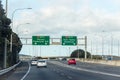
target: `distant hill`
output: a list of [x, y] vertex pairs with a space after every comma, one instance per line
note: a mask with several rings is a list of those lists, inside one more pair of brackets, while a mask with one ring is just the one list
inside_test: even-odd
[[32, 57], [30, 55], [20, 54], [18, 55], [21, 56], [29, 56]]

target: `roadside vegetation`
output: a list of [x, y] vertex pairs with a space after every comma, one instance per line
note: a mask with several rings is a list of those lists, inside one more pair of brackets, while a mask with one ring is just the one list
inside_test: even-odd
[[[8, 50], [6, 50], [7, 56], [7, 67], [9, 67], [15, 64], [19, 61], [19, 51], [21, 50], [22, 46], [22, 44], [17, 34], [12, 31], [10, 24], [11, 24], [11, 20], [8, 18], [7, 17], [4, 8], [3, 10], [3, 5], [1, 3], [2, 3], [1, 0], [0, 0], [0, 69], [2, 69], [4, 64], [4, 60], [5, 46], [5, 41], [7, 45], [6, 49]], [[12, 48], [12, 53], [10, 50], [10, 45], [11, 37], [11, 33], [13, 37], [12, 45], [13, 43]], [[6, 42], [5, 40], [6, 38]]]

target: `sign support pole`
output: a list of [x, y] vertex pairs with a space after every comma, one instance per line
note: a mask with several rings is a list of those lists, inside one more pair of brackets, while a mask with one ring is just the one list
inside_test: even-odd
[[85, 59], [87, 59], [87, 36], [85, 36]]

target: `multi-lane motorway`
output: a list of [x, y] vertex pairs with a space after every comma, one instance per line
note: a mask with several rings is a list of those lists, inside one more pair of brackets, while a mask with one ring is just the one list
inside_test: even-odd
[[[93, 64], [87, 63], [77, 62], [77, 65], [67, 65], [67, 62], [65, 61], [48, 61], [48, 65], [47, 68], [38, 68], [35, 66], [30, 66], [29, 69], [26, 69], [25, 66], [23, 67], [21, 68], [20, 66], [21, 70], [23, 68], [25, 68], [24, 71], [26, 71], [27, 74], [24, 74], [26, 73], [22, 71], [20, 72], [14, 71], [11, 75], [7, 76], [6, 80], [12, 80], [10, 79], [14, 80], [120, 80], [120, 67], [108, 66], [107, 65]], [[15, 79], [12, 78], [16, 75], [17, 77], [19, 73], [19, 76], [20, 74], [24, 76], [20, 76], [18, 77], [20, 78], [15, 77]], [[13, 77], [11, 76], [14, 75]]]

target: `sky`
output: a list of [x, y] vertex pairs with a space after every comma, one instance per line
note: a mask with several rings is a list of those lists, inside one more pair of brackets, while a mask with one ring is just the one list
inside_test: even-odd
[[[29, 37], [38, 35], [47, 35], [51, 37], [52, 38], [62, 38], [60, 37], [64, 35], [67, 36], [76, 36], [79, 38], [86, 36], [87, 36], [88, 40], [87, 41], [88, 47], [87, 45], [87, 50], [93, 54], [98, 54], [115, 55], [119, 55], [119, 45], [120, 35], [119, 37], [120, 25], [120, 0], [8, 0], [8, 16], [11, 20], [12, 18], [13, 12], [15, 11], [14, 16], [13, 19], [13, 28], [12, 26], [13, 31], [17, 33], [20, 37]], [[80, 48], [84, 49], [84, 46], [78, 46], [80, 47], [74, 46], [60, 46], [62, 45], [56, 46], [32, 46], [24, 45], [22, 49], [21, 53], [34, 55], [51, 56], [63, 56], [70, 55], [70, 53], [74, 50], [78, 48]], [[5, 10], [5, 1], [7, 0], [2, 0], [3, 6]], [[23, 10], [20, 10], [14, 11], [17, 9], [23, 9]], [[104, 47], [104, 53], [101, 52]], [[33, 8], [31, 9], [25, 9], [22, 8]], [[46, 52], [49, 51], [49, 54]]]

